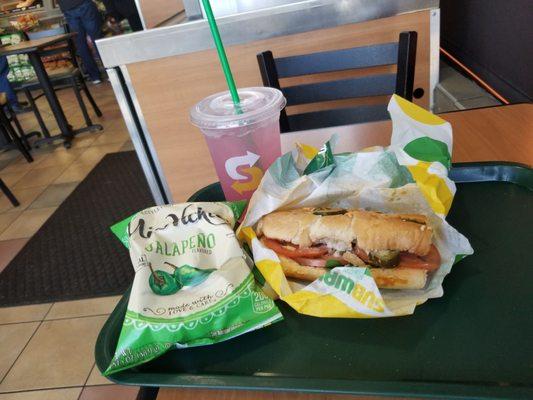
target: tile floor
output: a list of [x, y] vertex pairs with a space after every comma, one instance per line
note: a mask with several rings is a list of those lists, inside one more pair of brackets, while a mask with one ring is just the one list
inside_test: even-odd
[[433, 111], [437, 113], [492, 106], [501, 105], [499, 101], [484, 89], [476, 83], [460, 73], [450, 65], [441, 61], [439, 72], [439, 83], [436, 88], [435, 93], [435, 103]]
[[[94, 299], [5, 308], [0, 308], [0, 400], [134, 400], [139, 388], [114, 385], [99, 373], [94, 363], [94, 344], [99, 331], [120, 297], [106, 297]], [[14, 207], [0, 194], [0, 273], [30, 238], [103, 157], [108, 153], [133, 149], [109, 82], [89, 88], [105, 115], [101, 118], [94, 118], [93, 122], [103, 124], [104, 130], [97, 133], [85, 133], [75, 138], [71, 149], [67, 150], [60, 145], [46, 146], [33, 150], [34, 163], [27, 163], [17, 151], [0, 152], [0, 176], [11, 189], [22, 205]], [[70, 91], [61, 91], [58, 96], [73, 127], [82, 127], [82, 117]], [[57, 133], [57, 128], [43, 98], [37, 103], [52, 134]], [[25, 131], [38, 130], [33, 114], [29, 113], [19, 116]]]

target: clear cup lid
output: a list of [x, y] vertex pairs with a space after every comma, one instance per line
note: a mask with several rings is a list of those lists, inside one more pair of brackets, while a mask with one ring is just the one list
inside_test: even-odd
[[229, 91], [217, 93], [202, 100], [190, 109], [190, 119], [192, 123], [200, 128], [211, 129], [226, 129], [249, 125], [262, 121], [278, 113], [285, 107], [286, 101], [281, 91], [277, 89], [268, 87], [253, 87], [249, 88], [238, 89], [240, 101], [240, 114], [234, 105]]

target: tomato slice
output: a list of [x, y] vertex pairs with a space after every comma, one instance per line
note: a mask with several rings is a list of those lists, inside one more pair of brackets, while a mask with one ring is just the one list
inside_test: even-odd
[[284, 247], [281, 243], [276, 240], [265, 238], [263, 238], [262, 241], [265, 245], [277, 253], [284, 256], [291, 258], [296, 258], [300, 257], [305, 258], [318, 258], [328, 253], [328, 250], [327, 246], [300, 248], [295, 246], [294, 250]]
[[398, 267], [411, 268], [420, 269], [424, 269], [430, 271], [437, 270], [440, 266], [441, 262], [441, 258], [437, 248], [433, 245], [431, 245], [430, 250], [427, 255], [423, 256], [419, 256], [406, 252], [401, 252]]
[[303, 258], [300, 257], [293, 259], [301, 265], [313, 267], [322, 267], [322, 268], [326, 267], [327, 260], [320, 258]]
[[[427, 255], [423, 256], [419, 256], [408, 252], [401, 252], [399, 261], [398, 265], [394, 268], [398, 267], [420, 269], [424, 269], [428, 271], [433, 271], [439, 268], [441, 263], [441, 258], [437, 248], [433, 245], [431, 245], [430, 250]], [[355, 252], [358, 257], [366, 263], [369, 264], [369, 258], [367, 253], [360, 248], [356, 247]]]

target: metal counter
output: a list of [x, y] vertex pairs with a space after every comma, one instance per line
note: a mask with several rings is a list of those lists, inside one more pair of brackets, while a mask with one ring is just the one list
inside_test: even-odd
[[[214, 44], [206, 20], [200, 19], [172, 26], [162, 27], [96, 41], [104, 66], [108, 69], [110, 79], [133, 142], [157, 205], [173, 201], [172, 200], [136, 96], [134, 88], [129, 79], [127, 66], [130, 64], [214, 48]], [[400, 14], [430, 9], [435, 10], [431, 13], [430, 58], [430, 104], [432, 104], [432, 92], [438, 80], [439, 19], [439, 0], [306, 0], [264, 9], [220, 17], [217, 19], [220, 32], [226, 46], [240, 44], [265, 39], [388, 17]]]

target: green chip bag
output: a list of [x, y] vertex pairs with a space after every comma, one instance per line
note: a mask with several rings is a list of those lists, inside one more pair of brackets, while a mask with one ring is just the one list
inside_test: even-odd
[[135, 271], [135, 276], [125, 318], [114, 356], [104, 375], [108, 375], [146, 362], [158, 357], [171, 349], [213, 344], [264, 327], [283, 318], [274, 303], [257, 287], [251, 269], [253, 264], [240, 246], [233, 229], [244, 208], [244, 203], [186, 203], [148, 208], [110, 228], [129, 247], [130, 255]]

